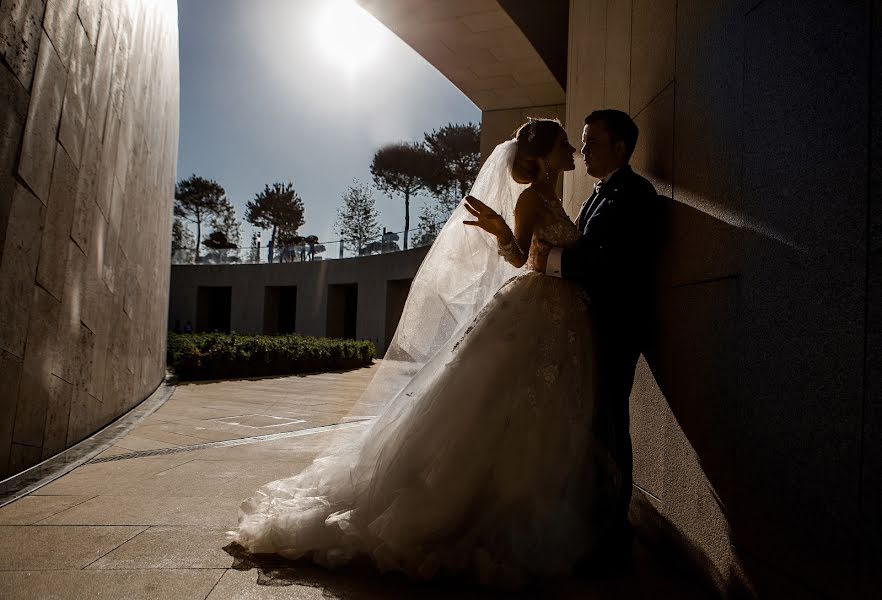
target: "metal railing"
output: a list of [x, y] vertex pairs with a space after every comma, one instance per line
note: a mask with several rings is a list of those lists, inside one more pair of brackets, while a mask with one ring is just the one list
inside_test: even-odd
[[[327, 242], [292, 244], [276, 244], [271, 248], [266, 245], [253, 247], [229, 249], [212, 249], [201, 244], [199, 261], [195, 259], [195, 249], [179, 249], [172, 252], [171, 264], [257, 264], [299, 262], [339, 259], [390, 253], [403, 250], [402, 240], [405, 232], [401, 232], [385, 232], [379, 236], [361, 241], [355, 240], [338, 240]], [[431, 228], [410, 230], [409, 249], [431, 245], [445, 222], [435, 223]]]

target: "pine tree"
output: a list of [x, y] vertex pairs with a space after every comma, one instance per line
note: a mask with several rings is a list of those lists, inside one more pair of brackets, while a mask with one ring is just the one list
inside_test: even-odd
[[230, 203], [225, 196], [225, 189], [216, 182], [194, 175], [189, 178], [181, 181], [176, 185], [175, 196], [174, 215], [196, 224], [195, 260], [199, 262], [202, 224], [211, 218], [218, 217], [225, 205]]
[[222, 233], [230, 244], [234, 247], [238, 248], [240, 243], [240, 231], [241, 223], [236, 217], [236, 213], [235, 208], [229, 200], [224, 198], [218, 213], [218, 215], [214, 216], [211, 223], [214, 232]]
[[391, 196], [398, 194], [403, 197], [405, 206], [404, 248], [407, 249], [410, 223], [409, 203], [412, 196], [428, 188], [436, 177], [440, 168], [434, 155], [420, 143], [394, 143], [382, 147], [375, 153], [370, 169], [377, 189]]
[[429, 187], [430, 191], [435, 195], [447, 196], [448, 194], [455, 197], [455, 205], [467, 195], [476, 178], [480, 168], [480, 127], [471, 123], [463, 125], [450, 123], [445, 126], [424, 135], [424, 142], [427, 149], [435, 158], [439, 166], [436, 176]]
[[362, 184], [355, 178], [342, 197], [343, 205], [338, 209], [335, 227], [335, 232], [341, 236], [346, 246], [357, 253], [362, 253], [368, 241], [380, 235], [380, 228], [377, 222], [378, 213], [375, 207], [375, 202], [369, 186]]
[[289, 239], [297, 235], [297, 231], [304, 223], [304, 209], [302, 200], [296, 192], [290, 182], [285, 184], [277, 182], [271, 186], [266, 185], [264, 190], [256, 195], [254, 200], [247, 203], [246, 218], [248, 222], [262, 229], [271, 229], [270, 246], [277, 246], [282, 238]]

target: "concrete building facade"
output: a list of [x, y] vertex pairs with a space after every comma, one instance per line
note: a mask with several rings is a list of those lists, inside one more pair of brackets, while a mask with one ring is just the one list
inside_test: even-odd
[[356, 339], [372, 341], [381, 355], [390, 341], [401, 314], [412, 281], [429, 248], [423, 247], [405, 251], [356, 258], [270, 264], [240, 265], [176, 265], [172, 267], [168, 324], [170, 330], [186, 327], [188, 323], [197, 331], [231, 331], [248, 334], [298, 333], [305, 335]]
[[174, 0], [4, 0], [0, 5], [0, 262], [0, 478], [17, 473], [75, 444], [147, 397], [164, 378], [172, 202], [178, 137], [178, 51], [177, 6]]

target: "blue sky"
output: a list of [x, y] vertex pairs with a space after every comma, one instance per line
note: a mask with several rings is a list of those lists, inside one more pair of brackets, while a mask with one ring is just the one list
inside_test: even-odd
[[[242, 246], [248, 246], [253, 228], [244, 221], [245, 204], [269, 182], [290, 180], [304, 201], [306, 223], [300, 233], [318, 235], [321, 240], [336, 240], [333, 225], [342, 195], [354, 177], [370, 184], [369, 162], [379, 145], [400, 140], [421, 140], [423, 133], [451, 122], [480, 122], [480, 111], [438, 71], [392, 33], [346, 0], [179, 0], [181, 83], [181, 120], [177, 176], [179, 180], [194, 173], [218, 181], [225, 189], [243, 223]], [[392, 200], [375, 191], [381, 225], [395, 232], [403, 229], [404, 211], [401, 199]], [[422, 200], [411, 205], [411, 227], [417, 220]]]

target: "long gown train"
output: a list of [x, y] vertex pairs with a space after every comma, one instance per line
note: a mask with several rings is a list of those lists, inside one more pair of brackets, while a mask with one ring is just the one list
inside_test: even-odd
[[[332, 566], [365, 556], [383, 570], [397, 570], [423, 580], [439, 574], [463, 574], [492, 585], [515, 586], [531, 577], [561, 574], [587, 555], [600, 532], [592, 505], [603, 492], [603, 450], [596, 447], [591, 432], [596, 378], [590, 307], [574, 283], [528, 271], [504, 283], [468, 327], [446, 343], [409, 381], [396, 399], [353, 442], [316, 461], [296, 476], [268, 483], [242, 504], [236, 540], [253, 553], [273, 553]], [[576, 240], [576, 229], [558, 204], [555, 225], [538, 232], [547, 241], [561, 246]]]

